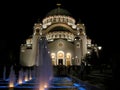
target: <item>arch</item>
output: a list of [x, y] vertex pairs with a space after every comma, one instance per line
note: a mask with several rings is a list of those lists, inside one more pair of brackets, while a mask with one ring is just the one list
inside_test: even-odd
[[65, 59], [64, 58], [65, 56], [63, 51], [58, 51], [57, 54], [57, 65], [61, 64], [64, 65], [65, 65]]
[[65, 28], [69, 30], [71, 32], [75, 34], [76, 34], [76, 31], [72, 29], [69, 25], [61, 23], [56, 23], [58, 24], [54, 24], [50, 26], [45, 30], [43, 30], [43, 34], [46, 34], [47, 33], [54, 28], [59, 26], [60, 28], [60, 26]]
[[56, 54], [55, 53], [51, 53], [52, 63], [54, 65], [56, 65]]
[[71, 64], [71, 53], [66, 53], [66, 66], [72, 65]]

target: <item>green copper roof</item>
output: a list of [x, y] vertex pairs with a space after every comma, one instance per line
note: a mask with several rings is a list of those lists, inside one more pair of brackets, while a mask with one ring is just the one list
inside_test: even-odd
[[52, 10], [45, 16], [49, 17], [48, 16], [60, 15], [71, 16], [71, 13], [66, 10], [59, 7], [57, 8]]

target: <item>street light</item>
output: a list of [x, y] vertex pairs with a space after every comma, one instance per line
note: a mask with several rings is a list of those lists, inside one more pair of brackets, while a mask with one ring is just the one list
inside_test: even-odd
[[98, 50], [101, 50], [103, 48], [100, 46], [98, 46]]

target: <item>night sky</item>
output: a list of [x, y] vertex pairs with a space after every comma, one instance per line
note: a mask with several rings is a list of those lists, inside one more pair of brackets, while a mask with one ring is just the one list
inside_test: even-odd
[[[24, 42], [33, 32], [33, 26], [38, 20], [42, 21], [42, 20], [49, 11], [53, 9], [57, 8], [56, 4], [58, 1], [58, 0], [49, 0], [39, 0], [39, 2], [31, 1], [26, 2], [22, 1], [17, 1], [11, 2], [13, 1], [5, 2], [1, 2], [0, 5], [0, 19], [1, 33], [0, 37], [1, 43], [1, 57], [3, 53], [7, 53], [3, 50], [11, 51], [15, 51], [15, 52], [20, 49], [19, 48], [20, 44]], [[116, 14], [117, 6], [114, 6], [114, 3], [109, 1], [109, 2], [96, 1], [92, 2], [91, 1], [91, 0], [86, 2], [78, 0], [69, 0], [59, 0], [60, 3], [62, 4], [61, 7], [69, 11], [76, 20], [77, 23], [79, 20], [80, 19], [82, 23], [84, 23], [86, 27], [86, 30], [87, 36], [93, 40], [93, 43], [96, 43], [104, 48], [105, 55], [114, 54], [114, 53], [119, 45], [117, 39], [118, 41], [118, 31], [113, 25], [118, 24], [113, 20], [116, 19]], [[112, 47], [117, 46], [114, 48]]]

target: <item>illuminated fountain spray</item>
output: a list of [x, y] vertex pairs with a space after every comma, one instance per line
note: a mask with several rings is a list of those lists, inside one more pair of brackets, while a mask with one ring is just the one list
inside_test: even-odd
[[41, 38], [38, 42], [38, 48], [37, 59], [36, 63], [37, 69], [37, 81], [39, 84], [38, 88], [39, 86], [39, 90], [45, 90], [46, 89], [47, 90], [48, 85], [49, 87], [50, 79], [51, 81], [53, 71], [52, 70], [52, 64], [50, 56], [48, 50], [47, 46], [47, 42], [45, 38]]
[[9, 80], [9, 87], [14, 87], [16, 76], [15, 75], [15, 71], [13, 70], [13, 66], [12, 66], [10, 71]]
[[23, 71], [22, 68], [19, 72], [18, 83], [18, 84], [22, 84], [23, 82]]
[[28, 71], [27, 69], [24, 73], [23, 69], [22, 69], [19, 71], [18, 84], [21, 84], [32, 79], [31, 70]]
[[28, 71], [27, 69], [24, 73], [24, 80], [26, 81], [30, 80], [28, 78]]
[[36, 76], [37, 74], [36, 78], [37, 76], [36, 80], [37, 78], [36, 82], [40, 84], [36, 87], [39, 87], [39, 90], [47, 90], [48, 86], [49, 88], [50, 80], [52, 79], [53, 73], [52, 65], [52, 61], [49, 54], [47, 46], [47, 40], [44, 38], [40, 38], [38, 41], [38, 49], [36, 63], [37, 68], [35, 69], [37, 69], [36, 73], [37, 71]]

